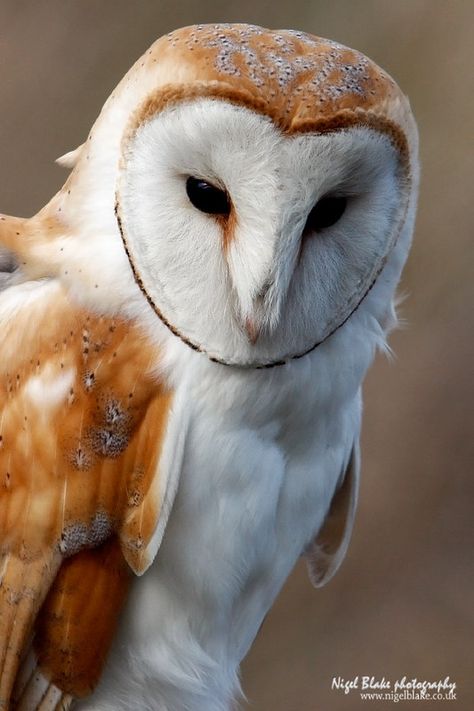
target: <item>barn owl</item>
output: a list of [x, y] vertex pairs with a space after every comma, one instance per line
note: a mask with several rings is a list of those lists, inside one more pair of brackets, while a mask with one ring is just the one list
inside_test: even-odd
[[101, 710], [228, 711], [239, 696], [238, 668], [276, 596], [299, 556], [306, 556], [311, 579], [317, 587], [330, 579], [347, 551], [357, 498], [362, 379], [394, 320], [394, 292], [409, 249], [414, 220], [418, 179], [416, 126], [407, 100], [392, 79], [365, 56], [338, 43], [295, 31], [272, 31], [255, 26], [222, 24], [187, 27], [160, 38], [131, 69], [106, 102], [85, 143], [59, 161], [71, 170], [63, 188], [31, 220], [0, 215], [0, 709], [43, 710], [70, 708]]

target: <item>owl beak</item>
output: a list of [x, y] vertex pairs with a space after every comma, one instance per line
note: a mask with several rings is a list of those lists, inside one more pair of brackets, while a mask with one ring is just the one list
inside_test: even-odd
[[257, 341], [261, 330], [261, 326], [257, 324], [255, 320], [247, 318], [245, 324], [245, 329], [249, 341], [253, 346]]
[[255, 258], [253, 250], [246, 250], [235, 239], [226, 254], [227, 263], [235, 297], [234, 315], [243, 335], [245, 334], [249, 343], [254, 346], [267, 330], [269, 323], [268, 315], [270, 310], [267, 301], [267, 295], [274, 280], [273, 271], [273, 250], [268, 247], [268, 254], [263, 250], [263, 254], [256, 254], [260, 258]]

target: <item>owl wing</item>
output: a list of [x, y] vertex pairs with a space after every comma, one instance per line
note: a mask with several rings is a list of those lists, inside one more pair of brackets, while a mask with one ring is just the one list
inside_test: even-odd
[[60, 285], [52, 279], [13, 285], [0, 292], [0, 711], [12, 708], [27, 710], [65, 708], [69, 699], [89, 693], [98, 679], [126, 593], [131, 571], [140, 575], [150, 564], [159, 546], [176, 488], [186, 427], [177, 397], [155, 375], [160, 353], [132, 323], [90, 313], [73, 305]]
[[341, 476], [339, 485], [332, 499], [329, 511], [321, 528], [309, 548], [305, 551], [305, 555], [310, 579], [315, 587], [321, 587], [331, 579], [338, 569], [344, 558], [351, 538], [358, 497], [360, 474], [360, 462], [359, 443], [354, 441], [347, 464]]

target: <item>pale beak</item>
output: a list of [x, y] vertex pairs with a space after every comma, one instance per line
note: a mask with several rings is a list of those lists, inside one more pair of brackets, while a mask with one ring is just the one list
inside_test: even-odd
[[247, 318], [245, 325], [245, 329], [249, 341], [253, 346], [257, 341], [261, 330], [261, 326], [257, 324], [255, 320]]

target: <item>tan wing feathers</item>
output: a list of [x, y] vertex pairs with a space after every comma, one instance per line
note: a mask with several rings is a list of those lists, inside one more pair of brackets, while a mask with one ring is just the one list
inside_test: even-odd
[[24, 555], [6, 554], [0, 584], [0, 711], [6, 711], [9, 707], [9, 699], [25, 646], [32, 630], [35, 617], [55, 576], [60, 564], [60, 555], [53, 549], [31, 559]]
[[[96, 315], [73, 306], [58, 284], [45, 282], [12, 287], [3, 292], [0, 301], [0, 542], [0, 557], [6, 561], [0, 592], [0, 711], [9, 709], [9, 694], [38, 611], [50, 587], [50, 593], [38, 616], [35, 646], [39, 666], [20, 679], [14, 708], [28, 711], [66, 707], [68, 694], [81, 695], [93, 688], [109, 645], [127, 587], [124, 557], [137, 574], [150, 563], [146, 550], [157, 524], [161, 504], [155, 479], [173, 395], [151, 374], [159, 361], [159, 353], [131, 323]], [[104, 599], [110, 614], [104, 614]]]
[[157, 499], [157, 494], [152, 491], [153, 475], [159, 461], [157, 461], [165, 434], [168, 416], [172, 401], [172, 394], [165, 392], [154, 398], [150, 404], [140, 429], [136, 434], [136, 456], [131, 448], [124, 455], [124, 466], [132, 472], [127, 483], [127, 502], [119, 531], [123, 554], [131, 568], [137, 573], [143, 572], [148, 566], [148, 558], [146, 554], [146, 542], [150, 541], [156, 525], [156, 507], [163, 503]]
[[124, 560], [117, 540], [113, 538], [95, 549], [83, 551], [65, 562], [62, 566], [55, 582], [42, 608], [33, 644], [41, 673], [57, 687], [75, 697], [82, 697], [91, 692], [99, 679], [112, 638], [118, 617], [127, 593], [130, 577], [130, 571]]
[[[75, 525], [86, 525], [94, 542], [108, 526], [110, 533], [129, 505], [128, 491], [138, 485], [143, 499], [153, 473], [149, 464], [151, 444], [159, 444], [162, 425], [160, 418], [152, 417], [152, 441], [148, 443], [148, 451], [136, 453], [140, 428], [151, 404], [165, 420], [172, 396], [148, 374], [154, 354], [144, 344], [140, 333], [134, 333], [130, 325], [66, 308], [64, 303], [49, 310], [48, 324], [41, 323], [35, 356], [25, 343], [14, 363], [5, 359], [0, 347], [0, 471], [3, 475], [0, 512], [1, 547], [24, 545], [30, 553], [52, 543], [63, 534], [62, 548], [65, 554], [73, 553]], [[28, 327], [17, 318], [17, 329], [23, 333]], [[125, 484], [129, 476], [134, 485]], [[144, 461], [135, 462], [137, 454]]]

